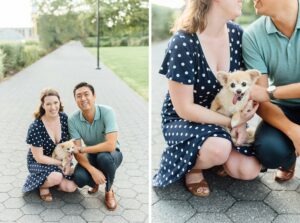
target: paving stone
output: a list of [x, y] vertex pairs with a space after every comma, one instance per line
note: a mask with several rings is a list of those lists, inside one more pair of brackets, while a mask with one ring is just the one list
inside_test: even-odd
[[63, 223], [85, 223], [86, 221], [80, 216], [65, 216], [58, 222]]
[[139, 193], [136, 198], [137, 200], [138, 201], [145, 204], [145, 203], [148, 204], [149, 203], [149, 199], [148, 201], [149, 197], [148, 194], [144, 193]]
[[9, 191], [8, 195], [9, 193], [10, 197], [20, 198], [23, 197], [22, 189], [18, 187], [16, 187], [10, 191]]
[[236, 199], [238, 200], [251, 201], [261, 201], [272, 191], [259, 181], [258, 180], [254, 180], [252, 181], [236, 181], [231, 184], [227, 191]]
[[200, 197], [194, 196], [187, 201], [199, 212], [223, 212], [229, 208], [235, 201], [236, 200], [225, 191], [221, 190], [213, 190], [208, 197], [198, 198]]
[[81, 202], [84, 198], [82, 194], [79, 193], [81, 192], [75, 192], [73, 193], [66, 193], [62, 196], [62, 200], [63, 200], [67, 203], [72, 203], [77, 204]]
[[139, 177], [133, 176], [134, 177], [130, 177], [129, 180], [131, 183], [138, 185], [148, 185], [148, 181], [147, 178], [143, 177]]
[[125, 198], [135, 198], [137, 196], [137, 192], [131, 189], [119, 189], [118, 191], [118, 195]]
[[58, 196], [53, 196], [53, 200], [50, 202], [42, 201], [42, 205], [47, 208], [52, 209], [60, 208], [64, 206], [65, 204], [65, 203], [62, 199], [57, 197]]
[[86, 209], [86, 211], [85, 209], [81, 215], [86, 221], [95, 221], [99, 222], [103, 220], [104, 218], [104, 213], [102, 212], [98, 209]]
[[19, 219], [16, 221], [19, 223], [36, 223], [43, 222], [39, 215], [24, 215]]
[[132, 188], [134, 184], [128, 181], [128, 179], [126, 180], [119, 180], [118, 178], [114, 184], [114, 186], [118, 186], [116, 187], [123, 189], [128, 189]]
[[225, 214], [213, 213], [200, 213], [195, 215], [190, 219], [186, 222], [189, 223], [200, 223], [198, 222], [205, 223], [232, 223], [232, 222]]
[[3, 183], [5, 184], [0, 183], [0, 192], [7, 192], [13, 189], [12, 185], [11, 184]]
[[300, 194], [294, 191], [272, 191], [267, 197], [265, 200], [265, 204], [266, 203], [276, 211], [277, 213], [282, 214], [300, 214]]
[[189, 192], [187, 190], [183, 182], [181, 181], [179, 181], [165, 188], [153, 188], [157, 194], [157, 195], [159, 198], [168, 200], [169, 199], [183, 200], [187, 200], [191, 198], [193, 195]]
[[234, 204], [226, 213], [233, 221], [234, 222], [240, 222], [247, 223], [247, 222], [251, 223], [255, 222], [266, 223], [272, 222], [272, 221], [276, 216], [277, 215], [272, 209], [262, 202], [244, 201], [239, 201]]
[[106, 216], [103, 221], [103, 223], [126, 223], [131, 221], [126, 221], [123, 217], [119, 216]]
[[80, 202], [81, 205], [86, 208], [100, 208], [102, 205], [99, 199], [97, 198], [86, 198]]
[[83, 212], [84, 208], [79, 204], [66, 204], [66, 205], [61, 208], [61, 209], [65, 214], [70, 215], [79, 215]]
[[10, 198], [8, 199], [3, 203], [5, 207], [10, 208], [20, 208], [24, 206], [25, 204], [25, 202], [23, 198], [22, 197], [20, 198]]
[[0, 201], [1, 203], [9, 198], [8, 194], [6, 193], [0, 193]]
[[144, 212], [137, 210], [125, 210], [123, 214], [123, 216], [127, 221], [132, 222], [144, 222], [146, 218], [146, 214]]
[[142, 211], [146, 214], [150, 213], [149, 212], [149, 204], [148, 203], [146, 204], [142, 204], [141, 208], [139, 209]]
[[15, 221], [19, 219], [23, 214], [20, 209], [5, 209], [0, 212], [0, 222], [2, 221], [4, 222]]
[[33, 203], [42, 203], [42, 201], [39, 196], [36, 192], [31, 192], [29, 193], [23, 194], [23, 197], [26, 202]]
[[57, 221], [61, 219], [64, 215], [62, 211], [59, 209], [48, 209], [44, 211], [43, 211], [40, 215], [43, 220], [46, 221]]
[[123, 208], [126, 209], [138, 209], [140, 208], [142, 204], [138, 201], [135, 199], [131, 199], [123, 198], [125, 199], [121, 199], [119, 202], [120, 206], [121, 204]]
[[12, 183], [15, 179], [15, 177], [13, 176], [2, 176], [1, 179], [1, 184], [7, 184], [5, 183], [9, 184]]
[[268, 187], [273, 190], [291, 190], [296, 190], [297, 188], [300, 184], [300, 180], [296, 178], [293, 178], [293, 179], [286, 182], [280, 183], [276, 182], [274, 179], [274, 171], [270, 171], [270, 174], [269, 172], [264, 175], [261, 179], [262, 182]]
[[299, 223], [300, 221], [300, 215], [286, 214], [280, 214], [282, 215], [278, 215], [272, 223]]
[[24, 214], [29, 215], [34, 215], [39, 214], [46, 209], [45, 208], [45, 207], [37, 203], [28, 203], [24, 205], [21, 209], [22, 210]]
[[169, 200], [161, 200], [159, 201], [153, 205], [152, 210], [152, 222], [155, 223], [181, 223], [186, 221], [192, 217], [195, 213], [196, 212], [193, 208], [189, 203], [185, 201]]

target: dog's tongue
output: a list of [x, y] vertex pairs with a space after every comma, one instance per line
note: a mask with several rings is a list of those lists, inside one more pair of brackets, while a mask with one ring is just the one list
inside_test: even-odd
[[237, 94], [235, 94], [233, 98], [232, 103], [235, 105], [237, 102], [239, 98], [239, 95]]

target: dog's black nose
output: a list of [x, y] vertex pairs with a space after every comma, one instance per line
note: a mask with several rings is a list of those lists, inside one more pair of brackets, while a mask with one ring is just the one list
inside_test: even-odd
[[237, 94], [241, 94], [243, 92], [239, 89], [237, 90], [236, 91]]

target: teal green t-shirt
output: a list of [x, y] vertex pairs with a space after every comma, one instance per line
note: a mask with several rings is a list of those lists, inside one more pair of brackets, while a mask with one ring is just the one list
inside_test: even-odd
[[[242, 40], [243, 58], [247, 69], [257, 69], [263, 74], [267, 74], [268, 76], [270, 85], [280, 86], [300, 82], [300, 17], [298, 12], [298, 17], [295, 29], [290, 39], [277, 30], [270, 17], [263, 16], [261, 17], [247, 28], [244, 32]], [[273, 102], [284, 105], [300, 105], [300, 99], [289, 99], [285, 100], [274, 100]]]
[[[118, 127], [116, 121], [114, 112], [112, 108], [108, 106], [102, 105], [95, 105], [95, 114], [94, 119], [91, 125], [84, 117], [81, 111], [79, 110], [73, 113], [68, 119], [68, 125], [70, 137], [73, 139], [82, 139], [86, 146], [92, 146], [101, 143], [105, 141], [105, 136], [107, 133], [116, 132], [118, 131]], [[119, 148], [119, 142], [117, 142], [117, 148]]]

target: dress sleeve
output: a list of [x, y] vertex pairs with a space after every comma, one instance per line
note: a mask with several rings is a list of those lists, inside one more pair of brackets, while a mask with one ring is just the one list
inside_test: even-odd
[[44, 136], [43, 138], [43, 133], [41, 132], [41, 128], [40, 124], [36, 121], [35, 122], [31, 124], [28, 130], [26, 141], [26, 143], [35, 147], [41, 147], [43, 146]]
[[180, 83], [189, 85], [193, 85], [195, 81], [195, 74], [196, 70], [195, 68], [196, 64], [195, 57], [195, 53], [192, 47], [193, 45], [195, 49], [196, 42], [191, 35], [181, 34], [177, 34], [172, 37], [169, 43], [161, 68], [159, 72], [164, 75], [169, 79]]

